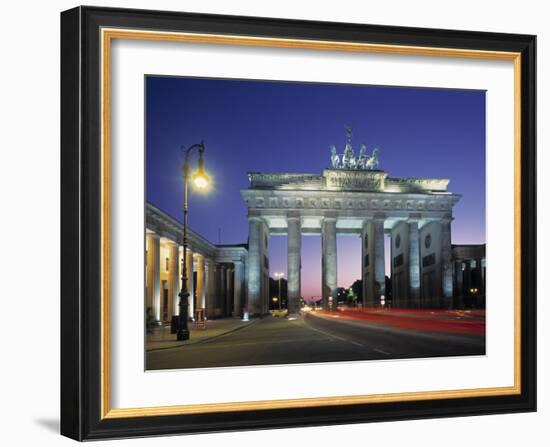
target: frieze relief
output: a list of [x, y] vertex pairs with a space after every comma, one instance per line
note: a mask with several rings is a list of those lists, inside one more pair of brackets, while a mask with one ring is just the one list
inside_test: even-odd
[[381, 197], [373, 198], [325, 197], [322, 196], [318, 197], [287, 197], [259, 196], [249, 198], [249, 207], [253, 208], [282, 209], [322, 209], [351, 210], [355, 209], [362, 210], [403, 210], [436, 211], [451, 210], [457, 199], [456, 197], [451, 198], [447, 197], [436, 200], [429, 200], [417, 198], [411, 199], [397, 199]]
[[384, 187], [384, 180], [387, 175], [387, 173], [380, 171], [363, 171], [341, 170], [325, 170], [323, 174], [326, 180], [326, 186], [328, 190], [339, 190], [362, 191], [383, 191]]
[[256, 172], [254, 173], [249, 173], [248, 175], [251, 188], [262, 188], [277, 189], [291, 186], [297, 188], [301, 186], [321, 184], [323, 178], [319, 175], [313, 174], [301, 174], [279, 173], [264, 173]]

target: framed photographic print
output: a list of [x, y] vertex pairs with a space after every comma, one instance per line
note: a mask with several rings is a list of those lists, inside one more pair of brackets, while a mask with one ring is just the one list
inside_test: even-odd
[[62, 346], [61, 434], [80, 440], [532, 411], [536, 409], [536, 336], [535, 36], [88, 7], [78, 7], [61, 14]]

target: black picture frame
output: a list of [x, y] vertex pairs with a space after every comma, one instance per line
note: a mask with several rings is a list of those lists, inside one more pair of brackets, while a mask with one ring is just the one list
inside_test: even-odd
[[[536, 411], [536, 85], [536, 36], [525, 35], [321, 22], [92, 7], [78, 7], [61, 13], [61, 348], [61, 434], [79, 440], [309, 426]], [[100, 149], [101, 125], [100, 56], [101, 50], [100, 29], [104, 27], [315, 40], [496, 51], [521, 53], [521, 261], [521, 393], [512, 395], [327, 406], [138, 417], [102, 418], [101, 335], [101, 218]]]

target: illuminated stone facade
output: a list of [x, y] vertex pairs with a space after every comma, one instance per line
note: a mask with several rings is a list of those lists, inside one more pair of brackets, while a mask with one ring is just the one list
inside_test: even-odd
[[[187, 286], [190, 293], [189, 306], [189, 314], [192, 319], [197, 309], [205, 309], [207, 318], [241, 316], [246, 302], [246, 269], [248, 254], [246, 245], [217, 245], [213, 244], [188, 227]], [[181, 223], [151, 204], [146, 204], [146, 262], [145, 307], [150, 309], [157, 324], [169, 324], [174, 316], [179, 314], [179, 295], [181, 284], [183, 257], [183, 227]]]
[[289, 310], [291, 314], [299, 310], [301, 261], [300, 245], [301, 235], [320, 234], [322, 242], [322, 285], [323, 307], [332, 308], [338, 284], [336, 234], [356, 235], [361, 238], [363, 298], [365, 306], [379, 306], [385, 293], [385, 257], [384, 234], [391, 236], [393, 307], [454, 308], [453, 293], [454, 271], [451, 242], [451, 222], [453, 218], [453, 207], [461, 197], [447, 190], [449, 179], [391, 178], [384, 170], [324, 169], [323, 174], [249, 173], [249, 188], [241, 191], [242, 195], [248, 206], [249, 226], [249, 249], [247, 286], [249, 307], [256, 313], [263, 313], [268, 304], [268, 243], [270, 235], [288, 235], [288, 288]]

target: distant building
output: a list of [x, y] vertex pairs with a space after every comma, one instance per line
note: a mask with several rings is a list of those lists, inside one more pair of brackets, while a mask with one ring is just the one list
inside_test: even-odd
[[452, 245], [454, 276], [454, 305], [458, 308], [485, 308], [486, 290], [486, 260], [485, 255], [486, 247], [484, 243], [477, 245]]

